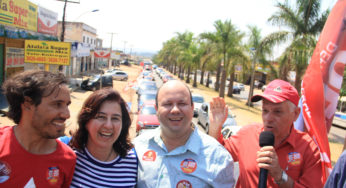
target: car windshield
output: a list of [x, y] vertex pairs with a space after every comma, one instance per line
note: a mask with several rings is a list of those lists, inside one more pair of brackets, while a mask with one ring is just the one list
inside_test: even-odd
[[151, 100], [155, 100], [156, 96], [156, 94], [144, 94], [140, 96], [140, 100], [143, 101]]
[[203, 103], [204, 102], [204, 98], [200, 96], [192, 96], [193, 103], [194, 102], [199, 103]]
[[157, 89], [156, 85], [142, 85], [139, 87], [143, 90], [157, 90]]
[[156, 110], [155, 110], [154, 106], [146, 106], [142, 108], [141, 113], [141, 114], [148, 115], [155, 115], [156, 114]]
[[90, 81], [94, 82], [99, 80], [100, 76], [101, 75], [95, 75], [91, 77], [90, 80]]

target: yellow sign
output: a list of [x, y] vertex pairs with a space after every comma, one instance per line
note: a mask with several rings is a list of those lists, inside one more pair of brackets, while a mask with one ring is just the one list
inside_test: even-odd
[[51, 64], [66, 65], [70, 65], [70, 59], [71, 45], [70, 43], [62, 42], [41, 41], [35, 40], [25, 40], [25, 63], [36, 63]]
[[33, 31], [37, 31], [37, 5], [34, 4], [26, 0], [0, 0], [0, 24], [3, 24], [15, 27]]

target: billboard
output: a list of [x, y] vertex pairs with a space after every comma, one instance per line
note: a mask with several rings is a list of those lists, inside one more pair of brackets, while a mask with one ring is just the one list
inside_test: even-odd
[[13, 27], [25, 29], [26, 30], [37, 31], [37, 5], [34, 4], [26, 0], [1, 0], [0, 9], [0, 24], [8, 25]]
[[70, 65], [70, 61], [71, 45], [70, 43], [62, 42], [42, 41], [32, 40], [25, 40], [25, 63], [34, 63], [51, 64], [66, 65]]
[[58, 14], [55, 12], [49, 10], [42, 7], [38, 7], [37, 26], [37, 30], [38, 32], [52, 35], [56, 36], [57, 35], [58, 25]]

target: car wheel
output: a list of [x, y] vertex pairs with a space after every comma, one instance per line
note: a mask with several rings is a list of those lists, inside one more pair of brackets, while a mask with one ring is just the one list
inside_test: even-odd
[[198, 117], [197, 119], [197, 124], [201, 125], [201, 123]]
[[206, 134], [210, 133], [209, 132], [209, 124], [207, 122], [205, 129]]

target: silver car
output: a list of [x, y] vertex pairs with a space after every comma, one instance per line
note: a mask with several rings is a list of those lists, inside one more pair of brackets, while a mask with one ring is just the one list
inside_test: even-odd
[[124, 80], [124, 81], [128, 80], [128, 74], [126, 72], [122, 71], [112, 71], [114, 72], [110, 73], [112, 76], [114, 80], [122, 80], [120, 81]]
[[192, 94], [192, 100], [194, 104], [194, 117], [198, 117], [198, 111], [201, 107], [202, 105], [205, 101], [203, 96], [199, 94]]
[[[206, 103], [203, 103], [201, 107], [198, 111], [198, 124], [199, 124], [204, 128], [206, 133], [210, 132], [209, 131], [209, 107], [210, 109], [209, 103], [205, 102]], [[223, 128], [228, 127], [228, 126], [232, 127], [233, 130], [234, 128], [233, 132], [237, 132], [235, 131], [239, 130], [240, 126], [237, 126], [236, 120], [235, 119], [235, 115], [230, 112], [232, 111], [229, 110], [227, 119], [226, 120], [224, 124], [223, 123]]]

